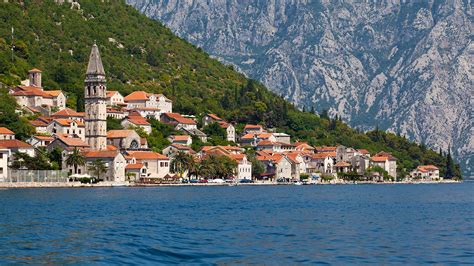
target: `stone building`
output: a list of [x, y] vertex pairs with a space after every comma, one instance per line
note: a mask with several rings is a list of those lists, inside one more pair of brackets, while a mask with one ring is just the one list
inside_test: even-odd
[[107, 94], [105, 73], [99, 51], [98, 47], [95, 43], [92, 48], [87, 69], [85, 81], [85, 130], [86, 130], [85, 134], [86, 140], [92, 149], [99, 150], [106, 150], [107, 144], [107, 130], [106, 126], [107, 112]]

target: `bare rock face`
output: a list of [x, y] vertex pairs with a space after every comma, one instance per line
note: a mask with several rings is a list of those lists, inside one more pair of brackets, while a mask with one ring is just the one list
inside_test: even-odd
[[473, 176], [474, 168], [474, 83], [473, 5], [470, 0], [411, 1], [389, 0], [384, 1], [274, 0], [248, 0], [236, 1], [214, 0], [126, 0], [132, 5], [148, 16], [160, 20], [180, 36], [226, 62], [234, 64], [247, 75], [261, 81], [273, 90], [300, 106], [314, 107], [318, 110], [329, 109], [330, 114], [340, 114], [351, 126], [369, 130], [377, 125], [381, 128], [400, 133], [432, 147], [446, 150], [451, 142], [454, 154], [461, 163], [466, 177]]

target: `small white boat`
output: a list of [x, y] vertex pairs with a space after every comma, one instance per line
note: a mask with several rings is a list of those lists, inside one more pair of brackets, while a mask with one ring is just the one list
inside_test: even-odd
[[297, 182], [295, 182], [294, 185], [303, 185], [303, 183], [299, 181]]

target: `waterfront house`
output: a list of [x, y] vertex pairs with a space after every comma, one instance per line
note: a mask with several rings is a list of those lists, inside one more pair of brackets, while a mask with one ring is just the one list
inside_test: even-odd
[[237, 163], [237, 167], [235, 171], [236, 172], [235, 177], [235, 178], [240, 180], [244, 179], [251, 180], [252, 178], [252, 165], [250, 161], [248, 161], [247, 156], [244, 154], [228, 154], [224, 156], [226, 156], [236, 161]]
[[284, 154], [289, 160], [291, 164], [291, 176], [293, 180], [298, 180], [300, 179], [300, 175], [306, 173], [306, 164], [303, 157], [300, 153], [294, 152], [289, 152]]
[[[106, 181], [110, 181], [121, 182], [125, 181], [125, 168], [127, 163], [124, 156], [117, 150], [103, 150], [99, 151], [95, 150], [87, 150], [83, 152], [86, 162], [86, 166], [79, 166], [83, 173], [87, 173], [92, 176], [95, 176], [95, 174], [90, 168], [92, 164], [95, 160], [100, 160], [103, 162], [107, 169], [106, 173], [102, 174], [100, 178]], [[67, 167], [62, 169], [68, 169], [71, 174], [73, 167]], [[63, 160], [63, 166], [65, 166], [65, 162]], [[76, 174], [81, 174], [80, 172]], [[64, 157], [67, 158], [67, 156]]]
[[0, 140], [11, 140], [15, 139], [15, 133], [7, 128], [5, 127], [0, 127]]
[[370, 158], [370, 163], [371, 167], [376, 166], [383, 168], [391, 177], [396, 178], [397, 176], [397, 160], [391, 153], [385, 152], [380, 152]]
[[12, 162], [14, 153], [25, 153], [33, 158], [35, 155], [35, 151], [34, 147], [27, 143], [14, 139], [8, 140], [0, 140], [0, 180], [4, 180], [8, 177], [8, 173], [9, 167]]
[[334, 172], [334, 166], [336, 159], [336, 152], [320, 152], [322, 153], [310, 154], [305, 156], [306, 165], [307, 173], [314, 173], [333, 174]]
[[134, 165], [139, 164], [135, 167], [138, 167], [140, 163], [144, 166], [141, 169], [140, 178], [162, 178], [170, 173], [170, 159], [164, 155], [156, 152], [148, 151], [127, 151], [126, 157], [128, 165]]
[[8, 168], [9, 170], [8, 164], [10, 153], [9, 149], [5, 147], [0, 146], [0, 181], [3, 182], [8, 176]]
[[281, 154], [277, 153], [267, 153], [262, 155], [257, 156], [257, 160], [263, 163], [265, 167], [265, 172], [261, 176], [261, 178], [273, 181], [280, 180], [290, 180], [292, 175], [291, 172], [291, 163], [287, 157]]
[[421, 165], [411, 172], [410, 173], [410, 177], [413, 179], [418, 179], [430, 181], [436, 180], [440, 180], [439, 169], [439, 168], [433, 165]]

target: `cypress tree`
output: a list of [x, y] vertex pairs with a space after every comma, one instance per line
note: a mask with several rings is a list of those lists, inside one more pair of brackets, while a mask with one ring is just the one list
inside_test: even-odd
[[447, 155], [446, 168], [445, 177], [450, 179], [454, 177], [455, 176], [454, 167], [454, 163], [452, 159], [450, 148], [450, 144], [448, 147]]

